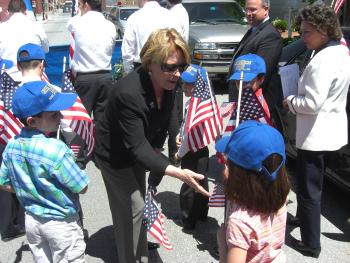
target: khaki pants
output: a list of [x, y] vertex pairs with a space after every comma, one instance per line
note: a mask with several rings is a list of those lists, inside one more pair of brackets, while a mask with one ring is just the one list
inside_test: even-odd
[[78, 216], [64, 220], [52, 220], [38, 217], [26, 213], [25, 218], [26, 234], [30, 248], [32, 252], [36, 263], [85, 263], [85, 250], [86, 246], [83, 235], [82, 229], [78, 222]]

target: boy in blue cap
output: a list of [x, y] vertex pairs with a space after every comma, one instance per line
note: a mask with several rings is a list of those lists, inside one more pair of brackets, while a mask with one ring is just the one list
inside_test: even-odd
[[276, 129], [268, 125], [252, 120], [248, 120], [238, 126], [230, 136], [223, 137], [216, 144], [216, 150], [225, 155], [227, 159], [224, 170], [225, 186], [225, 193], [227, 204], [225, 224], [218, 230], [218, 239], [220, 258], [220, 263], [243, 262], [287, 262], [282, 247], [285, 241], [286, 217], [287, 217], [286, 202], [290, 187], [287, 175], [285, 171], [285, 146], [283, 137]]
[[[254, 119], [258, 120], [262, 122], [271, 124], [270, 117], [270, 112], [267, 104], [264, 98], [262, 90], [260, 86], [264, 81], [266, 72], [266, 67], [264, 59], [259, 56], [255, 54], [248, 54], [240, 56], [236, 59], [233, 68], [233, 73], [229, 79], [230, 80], [236, 80], [237, 91], [238, 90], [241, 73], [243, 72], [243, 79], [242, 92], [241, 105], [240, 122], [244, 121], [248, 119]], [[253, 103], [256, 106], [251, 107]]]
[[18, 69], [22, 74], [22, 84], [30, 81], [36, 81], [40, 80], [44, 72], [45, 60], [45, 53], [41, 46], [32, 43], [28, 43], [23, 45], [18, 49], [17, 54], [17, 65]]
[[[176, 160], [181, 160], [181, 169], [189, 169], [195, 172], [205, 175], [208, 169], [209, 155], [208, 147], [205, 147], [195, 152], [190, 151], [187, 143], [181, 143], [188, 140], [185, 130], [185, 125], [187, 118], [190, 101], [189, 99], [185, 105], [185, 113], [184, 120], [181, 126], [180, 131], [176, 139], [177, 143], [178, 151], [175, 155]], [[180, 206], [182, 213], [182, 224], [185, 231], [194, 229], [195, 225], [198, 220], [204, 220], [207, 218], [208, 210], [208, 198], [196, 192], [186, 184], [183, 184], [180, 191]], [[182, 81], [182, 89], [185, 96], [190, 98], [195, 88], [195, 83], [197, 79], [197, 75], [200, 74], [205, 81], [207, 78], [205, 70], [197, 65], [192, 64], [182, 73], [180, 77]], [[205, 178], [199, 182], [208, 191], [208, 180]]]
[[12, 105], [13, 113], [25, 126], [19, 135], [9, 141], [3, 154], [3, 160], [0, 170], [0, 188], [7, 191], [15, 192], [26, 212], [25, 221], [27, 239], [34, 257], [35, 262], [63, 262], [69, 258], [69, 262], [84, 262], [85, 244], [78, 214], [79, 210], [78, 194], [86, 192], [89, 180], [85, 173], [75, 163], [73, 153], [61, 140], [46, 137], [46, 133], [56, 131], [62, 117], [60, 111], [71, 107], [76, 100], [77, 94], [60, 93], [55, 88], [43, 81], [34, 81], [23, 84], [14, 95]]

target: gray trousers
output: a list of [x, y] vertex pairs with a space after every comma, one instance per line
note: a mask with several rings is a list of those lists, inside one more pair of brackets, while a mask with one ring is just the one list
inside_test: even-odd
[[109, 201], [110, 209], [112, 214], [114, 234], [117, 248], [118, 260], [119, 263], [148, 263], [147, 229], [142, 225], [144, 202], [144, 198], [146, 189], [145, 170], [137, 165], [123, 169], [117, 169], [113, 168], [107, 163], [97, 158], [106, 188]]

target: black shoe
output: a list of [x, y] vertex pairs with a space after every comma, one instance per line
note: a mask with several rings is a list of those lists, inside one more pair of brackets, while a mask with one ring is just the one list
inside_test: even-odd
[[148, 242], [148, 250], [152, 250], [157, 249], [161, 246], [157, 243], [149, 242]]
[[290, 215], [289, 213], [287, 216], [287, 224], [291, 226], [300, 227], [300, 219], [298, 217]]
[[318, 258], [320, 254], [321, 250], [321, 248], [311, 248], [305, 245], [302, 241], [296, 240], [294, 240], [292, 246], [298, 251], [304, 255], [307, 256], [315, 258]]
[[182, 231], [185, 233], [191, 233], [193, 232], [195, 228], [195, 224], [191, 223], [187, 223], [183, 222], [183, 226]]
[[19, 237], [26, 235], [25, 234], [25, 229], [20, 229], [22, 230], [13, 231], [15, 232], [1, 234], [1, 239], [3, 242], [7, 242]]

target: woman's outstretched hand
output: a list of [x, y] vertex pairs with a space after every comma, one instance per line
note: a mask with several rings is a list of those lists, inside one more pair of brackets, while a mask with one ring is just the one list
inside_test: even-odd
[[170, 165], [166, 168], [165, 173], [166, 175], [174, 177], [182, 181], [188, 185], [196, 191], [204, 195], [209, 197], [210, 193], [203, 188], [198, 182], [199, 181], [205, 179], [204, 175], [196, 173], [190, 170], [186, 169], [181, 169]]

